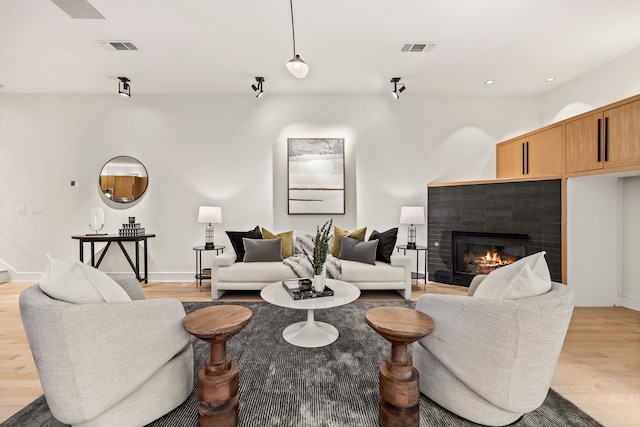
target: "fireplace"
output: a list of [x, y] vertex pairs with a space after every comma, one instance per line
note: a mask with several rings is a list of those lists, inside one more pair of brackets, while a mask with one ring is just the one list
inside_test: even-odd
[[528, 234], [514, 234], [479, 232], [468, 232], [452, 231], [452, 247], [453, 285], [468, 286], [475, 275], [482, 274], [488, 274], [498, 268], [512, 263], [528, 254], [527, 250]]

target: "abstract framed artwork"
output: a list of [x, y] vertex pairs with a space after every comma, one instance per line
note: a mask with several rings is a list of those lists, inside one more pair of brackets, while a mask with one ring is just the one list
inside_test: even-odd
[[301, 214], [345, 214], [345, 178], [344, 139], [288, 138], [288, 211], [290, 215]]

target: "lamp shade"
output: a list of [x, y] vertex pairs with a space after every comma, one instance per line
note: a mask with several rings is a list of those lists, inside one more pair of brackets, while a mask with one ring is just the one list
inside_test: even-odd
[[286, 63], [287, 68], [292, 75], [298, 78], [303, 78], [309, 73], [309, 68], [307, 64], [301, 59], [299, 55], [295, 55], [291, 60]]
[[425, 220], [424, 209], [422, 206], [411, 206], [409, 207], [401, 207], [400, 224], [425, 224]]
[[199, 209], [198, 222], [201, 223], [222, 223], [221, 207], [201, 206]]

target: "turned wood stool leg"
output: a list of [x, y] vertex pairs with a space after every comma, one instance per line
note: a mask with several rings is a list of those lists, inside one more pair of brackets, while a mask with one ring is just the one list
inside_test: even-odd
[[231, 305], [222, 305], [204, 308], [189, 314], [183, 321], [184, 328], [194, 336], [209, 343], [211, 348], [210, 355], [198, 373], [198, 389], [199, 403], [198, 407], [199, 425], [205, 427], [234, 427], [238, 425], [239, 411], [238, 389], [239, 383], [239, 366], [226, 352], [226, 343], [249, 323], [252, 313], [248, 308]]
[[419, 426], [419, 378], [417, 370], [413, 367], [411, 358], [408, 354], [407, 344], [401, 343], [392, 343], [392, 350], [385, 362], [380, 365], [379, 383], [380, 387], [379, 425], [383, 427]]
[[365, 317], [368, 324], [378, 333], [391, 343], [391, 352], [379, 369], [380, 402], [379, 407], [379, 426], [384, 427], [419, 427], [419, 373], [413, 366], [411, 358], [408, 352], [408, 345], [429, 334], [433, 331], [434, 325], [433, 319], [423, 313], [408, 308], [387, 306], [374, 308], [368, 311]]

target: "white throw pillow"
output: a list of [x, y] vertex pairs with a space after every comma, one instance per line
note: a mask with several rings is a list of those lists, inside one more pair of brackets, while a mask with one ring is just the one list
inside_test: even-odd
[[480, 284], [472, 297], [510, 299], [516, 299], [530, 297], [540, 295], [549, 291], [551, 287], [551, 280], [549, 270], [544, 256], [546, 252], [542, 251], [519, 260], [511, 264], [497, 269], [490, 273]]
[[48, 257], [49, 264], [38, 284], [40, 289], [50, 297], [62, 301], [78, 304], [101, 302], [115, 302], [132, 301], [129, 296], [120, 285], [104, 273], [94, 268], [78, 262], [71, 262]]

